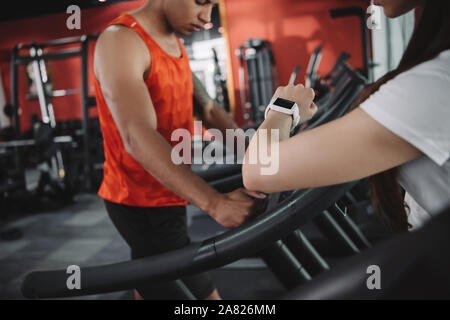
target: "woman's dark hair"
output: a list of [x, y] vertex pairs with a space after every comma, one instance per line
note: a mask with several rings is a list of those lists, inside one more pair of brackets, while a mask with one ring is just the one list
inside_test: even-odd
[[[440, 53], [445, 50], [450, 49], [450, 0], [426, 0], [421, 16], [410, 41], [397, 68], [365, 88], [361, 94], [355, 107], [359, 105], [379, 89], [381, 85], [392, 79], [401, 73], [406, 71], [419, 64], [434, 58]], [[371, 193], [371, 200], [376, 212], [388, 225], [393, 232], [403, 232], [408, 230], [408, 223], [406, 209], [403, 197], [403, 193], [397, 181], [397, 167], [375, 175], [369, 178], [370, 189]]]

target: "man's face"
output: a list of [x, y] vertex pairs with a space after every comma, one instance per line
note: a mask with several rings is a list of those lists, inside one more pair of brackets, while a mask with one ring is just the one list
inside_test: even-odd
[[171, 27], [176, 31], [184, 35], [188, 35], [193, 32], [200, 31], [206, 23], [210, 22], [211, 18], [212, 7], [217, 4], [220, 0], [166, 0], [164, 4], [164, 11], [167, 19]]

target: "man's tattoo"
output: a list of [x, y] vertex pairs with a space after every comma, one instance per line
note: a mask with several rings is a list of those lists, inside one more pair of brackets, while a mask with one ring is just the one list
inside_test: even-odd
[[212, 100], [208, 94], [204, 86], [194, 73], [192, 73], [193, 82], [194, 90], [194, 113], [195, 115], [199, 115], [203, 114], [204, 109], [207, 105], [210, 100]]

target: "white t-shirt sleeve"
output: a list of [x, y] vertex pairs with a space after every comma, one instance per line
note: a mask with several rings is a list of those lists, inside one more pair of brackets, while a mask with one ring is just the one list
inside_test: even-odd
[[436, 58], [421, 64], [401, 74], [381, 86], [379, 90], [359, 106], [378, 122], [397, 135], [410, 143], [420, 150], [435, 162], [441, 166], [450, 158], [450, 51], [445, 51]]

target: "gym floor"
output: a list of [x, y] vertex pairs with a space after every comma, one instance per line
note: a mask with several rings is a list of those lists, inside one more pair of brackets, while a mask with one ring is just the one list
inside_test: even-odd
[[[105, 210], [102, 199], [93, 194], [80, 194], [74, 198], [73, 204], [58, 210], [20, 217], [11, 217], [8, 222], [0, 225], [0, 231], [18, 228], [24, 236], [14, 241], [0, 240], [0, 259], [1, 263], [0, 284], [0, 299], [23, 299], [20, 289], [23, 280], [26, 274], [33, 270], [46, 269], [61, 269], [73, 264], [78, 264], [82, 266], [99, 265], [129, 260], [129, 249], [114, 227]], [[212, 270], [212, 275], [217, 287], [223, 298], [230, 299], [266, 299], [275, 298], [284, 293], [284, 289], [258, 258], [249, 258], [234, 263], [217, 270]], [[199, 241], [223, 229], [199, 209], [188, 205], [189, 232], [193, 241]], [[118, 299], [122, 300], [135, 299], [132, 290], [99, 295], [95, 295], [79, 298], [96, 300], [109, 299]], [[239, 290], [236, 290], [235, 284], [239, 284]]]

